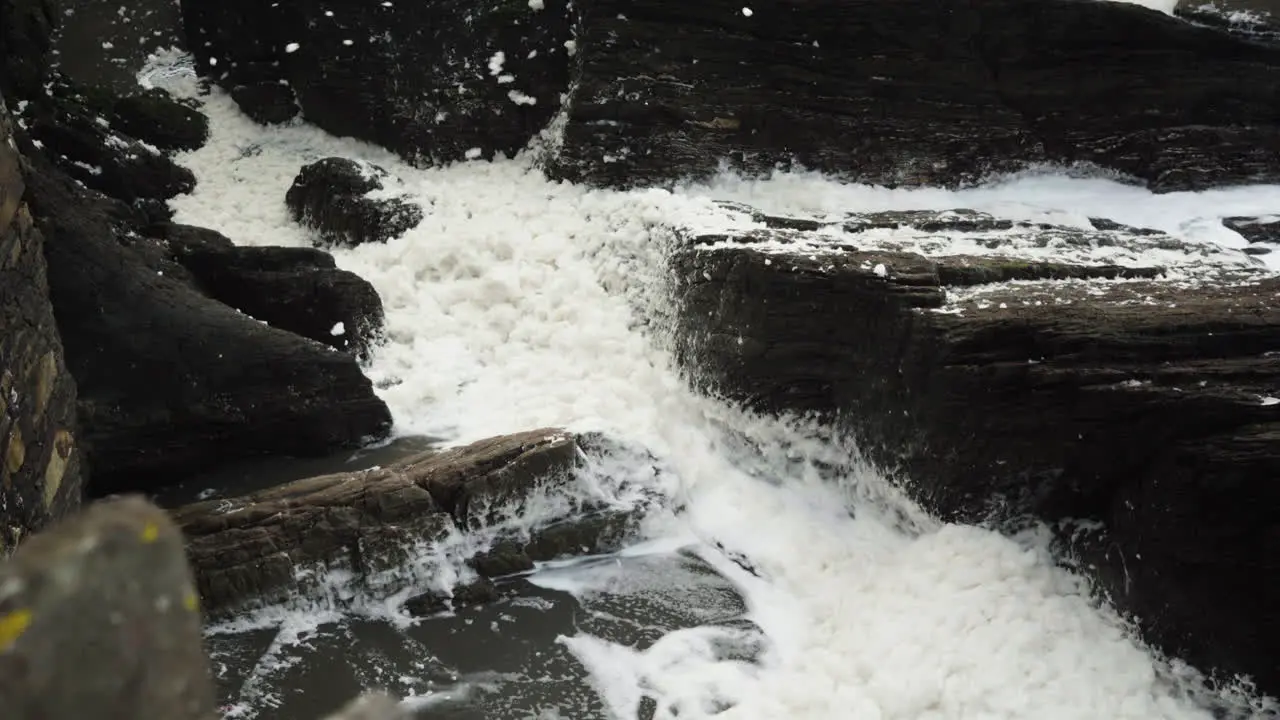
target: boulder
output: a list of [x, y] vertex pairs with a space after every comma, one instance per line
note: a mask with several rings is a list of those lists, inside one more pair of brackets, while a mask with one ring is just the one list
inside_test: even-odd
[[184, 26], [201, 74], [219, 81], [250, 116], [267, 122], [288, 119], [294, 98], [306, 120], [336, 135], [372, 140], [410, 158], [439, 162], [518, 151], [554, 117], [569, 86], [570, 19], [566, 0], [503, 0], [482, 4], [461, 0], [425, 2], [378, 2], [295, 0], [264, 4], [252, 0], [198, 1], [182, 3]]
[[79, 507], [82, 489], [76, 422], [76, 385], [66, 365], [51, 303], [43, 248], [44, 242], [22, 200], [25, 188], [19, 156], [12, 143], [12, 123], [0, 98], [0, 557], [27, 535]]
[[111, 114], [109, 121], [113, 128], [126, 135], [136, 138], [165, 151], [188, 151], [197, 149], [205, 144], [209, 134], [208, 119], [198, 110], [183, 102], [177, 100], [161, 89], [153, 88], [116, 97], [111, 105]]
[[[1280, 581], [1268, 570], [1277, 555], [1280, 451], [1280, 279], [1262, 271], [1250, 256], [1097, 219], [1091, 229], [1024, 224], [963, 211], [851, 215], [818, 233], [797, 220], [746, 213], [723, 234], [685, 233], [686, 244], [672, 258], [679, 312], [678, 355], [698, 385], [769, 412], [818, 412], [849, 430], [866, 456], [892, 473], [918, 501], [947, 521], [1006, 523], [1032, 516], [1072, 529], [1082, 522], [1102, 529], [1071, 546], [1121, 611], [1134, 613], [1150, 642], [1204, 669], [1251, 675], [1265, 692], [1280, 692], [1280, 666], [1272, 649], [1280, 639]], [[1141, 263], [1152, 248], [1173, 273]]]
[[273, 247], [237, 247], [229, 239], [214, 231], [193, 226], [165, 223], [149, 227], [149, 232], [164, 240], [166, 255], [189, 275], [194, 286], [206, 295], [269, 325], [363, 357], [382, 328], [384, 315], [381, 299], [371, 284], [353, 273], [338, 269], [331, 254], [312, 248]]
[[137, 230], [120, 221], [117, 205], [68, 179], [42, 155], [34, 154], [26, 195], [44, 238], [51, 296], [69, 367], [79, 389], [78, 418], [92, 470], [91, 494], [160, 487], [227, 462], [259, 454], [322, 455], [386, 435], [391, 416], [352, 356], [255, 320], [194, 290], [180, 279], [159, 274], [117, 240]]
[[[352, 572], [363, 587], [391, 593], [412, 584], [412, 564], [407, 562], [413, 547], [461, 530], [503, 529], [505, 521], [520, 514], [535, 493], [554, 491], [572, 482], [586, 452], [595, 452], [598, 447], [590, 436], [577, 436], [557, 430], [543, 429], [480, 441], [464, 447], [419, 455], [387, 467], [304, 479], [240, 498], [197, 503], [179, 508], [174, 515], [189, 539], [188, 554], [195, 569], [203, 603], [212, 612], [230, 612], [249, 603], [282, 600], [295, 593], [312, 591], [317, 567]], [[525, 535], [512, 526], [504, 543], [526, 557], [531, 551], [538, 560], [616, 547], [633, 519], [626, 512], [574, 501], [569, 496], [563, 521]], [[459, 603], [482, 601], [491, 587], [482, 581], [453, 590], [452, 599]], [[450, 597], [433, 593], [417, 597], [409, 604], [424, 614], [445, 607]], [[600, 518], [609, 518], [613, 533], [593, 532]], [[564, 530], [577, 524], [585, 526], [575, 533]], [[555, 539], [572, 536], [573, 544]]]
[[892, 185], [951, 185], [1042, 162], [1094, 165], [1129, 174], [1162, 191], [1280, 180], [1280, 123], [1273, 112], [1279, 96], [1280, 44], [1179, 19], [1134, 4], [1069, 0], [839, 0], [815, 5], [781, 0], [749, 5], [721, 0], [694, 3], [654, 0], [503, 1], [483, 9], [462, 1], [388, 4], [187, 0], [183, 20], [203, 72], [229, 87], [251, 82], [286, 83], [295, 91], [306, 118], [332, 133], [374, 141], [412, 160], [442, 161], [518, 150], [541, 133], [547, 166], [556, 177], [614, 187], [640, 186], [714, 175], [725, 161], [748, 174], [801, 166], [865, 182]]
[[422, 222], [424, 215], [421, 206], [398, 198], [370, 198], [367, 194], [383, 189], [383, 180], [389, 175], [382, 168], [342, 158], [329, 157], [303, 167], [287, 192], [285, 200], [294, 220], [315, 229], [325, 243], [354, 246], [367, 242], [382, 242], [400, 235]]
[[1223, 224], [1230, 229], [1235, 231], [1252, 245], [1280, 245], [1280, 215], [1271, 215], [1258, 217], [1229, 217], [1223, 219]]
[[191, 571], [185, 559], [183, 537], [164, 512], [139, 498], [96, 503], [74, 518], [60, 522], [26, 541], [8, 561], [0, 564], [0, 701], [8, 720], [76, 720], [84, 718], [164, 718], [168, 720], [213, 720], [214, 688], [201, 637], [201, 617]]

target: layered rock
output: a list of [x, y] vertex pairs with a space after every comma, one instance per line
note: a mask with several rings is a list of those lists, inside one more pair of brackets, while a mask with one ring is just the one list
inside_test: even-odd
[[0, 556], [28, 534], [78, 508], [82, 492], [80, 460], [75, 422], [76, 384], [67, 370], [50, 300], [42, 239], [22, 198], [25, 190], [20, 159], [13, 144], [11, 120], [0, 98]]
[[7, 718], [59, 720], [92, 717], [152, 717], [176, 720], [209, 720], [213, 715], [213, 685], [201, 639], [201, 619], [192, 576], [185, 559], [182, 535], [163, 511], [137, 498], [101, 503], [32, 537], [6, 562], [0, 563], [0, 702]]
[[[211, 612], [227, 611], [258, 601], [278, 601], [298, 592], [309, 592], [317, 570], [351, 571], [362, 587], [394, 592], [414, 582], [408, 560], [415, 547], [442, 539], [451, 532], [499, 529], [506, 520], [520, 515], [535, 494], [571, 487], [584, 453], [598, 449], [600, 440], [546, 429], [484, 440], [465, 447], [423, 454], [384, 468], [309, 478], [241, 498], [198, 503], [178, 509], [174, 514], [189, 539], [188, 553], [197, 575], [202, 601]], [[519, 558], [504, 569], [477, 559], [483, 578], [531, 569], [532, 561], [614, 547], [628, 529], [629, 513], [574, 501], [567, 494], [564, 518], [527, 536], [515, 531], [497, 550]], [[447, 604], [448, 598], [428, 595], [413, 602], [426, 613]], [[482, 580], [462, 593], [484, 591]]]
[[1269, 215], [1265, 216], [1223, 218], [1223, 224], [1241, 235], [1251, 246], [1245, 251], [1260, 255], [1268, 254], [1274, 249], [1280, 248], [1280, 215]]
[[383, 179], [388, 177], [387, 172], [378, 166], [358, 163], [348, 159], [333, 157], [323, 159], [303, 167], [286, 194], [285, 201], [294, 220], [315, 229], [326, 244], [358, 245], [367, 242], [382, 242], [400, 235], [422, 222], [424, 215], [421, 206], [400, 197], [369, 197], [370, 193], [384, 189]]
[[[1280, 526], [1271, 510], [1280, 499], [1274, 476], [1280, 468], [1280, 304], [1280, 280], [1261, 271], [1249, 256], [1096, 219], [1088, 229], [1006, 221], [970, 211], [856, 214], [831, 224], [765, 216], [741, 211], [736, 228], [719, 234], [688, 233], [686, 247], [674, 255], [681, 358], [701, 386], [767, 411], [810, 411], [832, 417], [853, 433], [868, 458], [897, 473], [915, 498], [947, 520], [1001, 522], [1031, 515], [1050, 521], [1088, 521], [1101, 532], [1074, 536], [1074, 547], [1121, 610], [1135, 613], [1150, 640], [1202, 668], [1252, 675], [1267, 692], [1280, 690], [1280, 668], [1271, 649], [1280, 639], [1274, 608], [1280, 600], [1280, 584], [1267, 570], [1276, 555]], [[1166, 269], [1143, 264], [1149, 250], [1159, 250]]]
[[232, 89], [256, 85], [294, 88], [306, 118], [332, 132], [378, 142], [410, 159], [439, 161], [518, 150], [557, 116], [546, 138], [549, 167], [557, 176], [599, 185], [630, 187], [710, 175], [725, 161], [748, 173], [802, 166], [862, 181], [894, 185], [953, 184], [1038, 162], [1088, 163], [1134, 175], [1160, 191], [1279, 179], [1280, 125], [1274, 115], [1280, 46], [1191, 23], [1131, 4], [1058, 0], [944, 1], [841, 0], [817, 5], [787, 1], [753, 4], [659, 0], [579, 0], [571, 4], [502, 2], [485, 9], [457, 2], [373, 4], [287, 0], [269, 5], [191, 0], [183, 5], [186, 29], [204, 72]]
[[92, 463], [92, 492], [98, 494], [159, 486], [228, 461], [257, 454], [321, 455], [386, 434], [391, 417], [352, 356], [262, 323], [197, 292], [180, 279], [158, 274], [137, 254], [117, 241], [137, 230], [118, 218], [130, 216], [110, 201], [83, 188], [36, 155], [27, 193], [46, 245], [51, 295], [70, 370], [79, 387], [79, 418]]
[[148, 233], [164, 240], [161, 254], [152, 262], [163, 269], [169, 260], [204, 294], [269, 325], [363, 357], [382, 328], [384, 317], [382, 302], [373, 285], [353, 273], [338, 268], [331, 254], [312, 248], [270, 247], [237, 247], [229, 239], [210, 229], [167, 223], [148, 227]]

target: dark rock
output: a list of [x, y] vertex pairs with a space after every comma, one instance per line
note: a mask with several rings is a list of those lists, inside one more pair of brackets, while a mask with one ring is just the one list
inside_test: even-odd
[[[189, 551], [206, 608], [230, 612], [251, 602], [280, 600], [295, 592], [311, 590], [301, 570], [316, 567], [343, 568], [354, 572], [362, 585], [388, 592], [413, 580], [403, 569], [414, 544], [437, 540], [457, 528], [483, 528], [486, 522], [520, 514], [531, 496], [570, 481], [581, 466], [578, 438], [565, 432], [544, 429], [484, 440], [465, 447], [420, 455], [384, 468], [305, 479], [240, 498], [191, 504], [174, 513], [189, 539]], [[541, 528], [528, 539], [499, 544], [489, 561], [507, 549], [522, 565], [529, 562], [523, 548], [539, 546]], [[491, 585], [485, 582], [454, 590], [452, 605], [482, 601], [492, 595]], [[411, 611], [429, 614], [444, 608], [444, 597], [429, 594], [413, 598]], [[582, 552], [582, 546], [545, 544], [544, 558]], [[481, 558], [472, 562], [484, 576], [508, 573]], [[580, 513], [570, 503], [564, 522], [571, 525]]]
[[381, 300], [373, 286], [352, 272], [338, 269], [331, 254], [311, 248], [263, 247], [237, 247], [228, 239], [212, 230], [176, 224], [160, 224], [149, 230], [167, 242], [168, 254], [189, 274], [197, 288], [206, 295], [274, 327], [289, 331], [335, 348], [365, 356], [373, 340], [381, 330], [384, 316]]
[[[737, 243], [695, 237], [673, 257], [679, 306], [678, 355], [699, 385], [765, 411], [819, 412], [851, 432], [868, 458], [893, 472], [916, 499], [946, 520], [1001, 523], [1030, 515], [1047, 520], [1084, 519], [1105, 528], [1100, 553], [1085, 552], [1096, 576], [1120, 610], [1136, 614], [1148, 640], [1204, 669], [1252, 675], [1264, 692], [1280, 691], [1280, 667], [1272, 650], [1280, 639], [1274, 608], [1280, 601], [1280, 584], [1268, 570], [1280, 550], [1280, 522], [1271, 511], [1280, 500], [1274, 469], [1280, 460], [1280, 401], [1273, 399], [1280, 384], [1280, 279], [1255, 272], [1244, 258], [1202, 285], [1146, 278], [1155, 270], [1028, 262], [1012, 257], [927, 257], [909, 252], [912, 243], [941, 255], [925, 232], [893, 249], [815, 252], [802, 232], [751, 230], [797, 246], [766, 251], [742, 236]], [[1165, 247], [1173, 239], [1138, 232], [1110, 231], [1094, 245]], [[1090, 236], [1085, 233], [1049, 242], [1064, 252]], [[1051, 279], [1088, 277], [1131, 278], [1125, 282], [1067, 282]], [[1030, 228], [1027, 244], [1060, 230]]]
[[534, 569], [534, 561], [525, 550], [523, 544], [513, 541], [504, 541], [487, 551], [477, 554], [470, 559], [469, 564], [482, 576], [488, 578], [495, 578], [519, 574], [530, 571]]
[[408, 614], [417, 617], [424, 617], [447, 611], [490, 602], [498, 598], [497, 588], [486, 577], [454, 588], [451, 595], [431, 592], [418, 595], [406, 600], [403, 607]]
[[1230, 229], [1236, 231], [1250, 243], [1269, 243], [1280, 244], [1280, 216], [1267, 216], [1263, 217], [1229, 217], [1223, 219], [1223, 224]]
[[[286, 106], [284, 93], [294, 93], [306, 119], [333, 134], [378, 142], [408, 158], [439, 162], [460, 160], [474, 147], [486, 157], [518, 151], [556, 115], [569, 84], [570, 59], [565, 44], [572, 36], [566, 0], [546, 0], [544, 9], [534, 11], [526, 0], [500, 0], [482, 5], [466, 0], [382, 3], [353, 1], [287, 0], [266, 5], [252, 0], [188, 0], [182, 7], [186, 33], [200, 72], [226, 86], [247, 114], [260, 120], [279, 120]], [[502, 65], [490, 65], [497, 52], [505, 53]]]
[[208, 120], [202, 113], [186, 104], [175, 99], [161, 89], [152, 89], [120, 97], [114, 102], [111, 123], [114, 129], [164, 150], [174, 151], [195, 150], [204, 144], [209, 134]]
[[41, 148], [43, 153], [63, 171], [88, 187], [128, 203], [149, 200], [164, 200], [195, 189], [195, 179], [190, 170], [179, 166], [159, 152], [111, 128], [109, 118], [113, 97], [59, 80], [50, 84], [50, 94], [39, 102], [32, 102], [23, 117], [30, 136]]
[[12, 101], [32, 98], [43, 94], [42, 85], [48, 72], [52, 38], [58, 23], [58, 11], [54, 0], [0, 0], [0, 95], [7, 97]]
[[[1161, 191], [1280, 179], [1280, 125], [1275, 116], [1280, 45], [1179, 20], [1132, 4], [1049, 0], [905, 0], [841, 0], [815, 6], [786, 3], [755, 4], [747, 17], [740, 3], [612, 0], [550, 1], [537, 13], [519, 0], [505, 0], [485, 9], [463, 2], [372, 4], [288, 0], [272, 4], [191, 0], [183, 4], [186, 27], [204, 72], [231, 86], [248, 82], [289, 82], [307, 118], [331, 132], [378, 142], [410, 159], [455, 160], [474, 147], [484, 156], [520, 149], [550, 123], [566, 93], [567, 117], [549, 138], [551, 168], [559, 177], [624, 188], [716, 173], [722, 160], [750, 173], [801, 166], [867, 182], [896, 185], [955, 184], [1044, 161], [1091, 164], [1128, 173]], [[538, 99], [536, 105], [518, 105], [507, 94], [514, 89]], [[503, 68], [490, 72], [490, 58], [503, 50]]]
[[289, 86], [276, 81], [269, 81], [245, 85], [237, 84], [230, 88], [229, 93], [233, 100], [245, 114], [256, 122], [263, 124], [280, 124], [288, 122], [297, 116], [300, 110], [295, 95]]
[[387, 176], [386, 171], [376, 166], [360, 164], [348, 159], [332, 157], [323, 159], [302, 168], [286, 195], [286, 202], [295, 220], [317, 230], [326, 243], [356, 245], [366, 242], [382, 242], [400, 235], [419, 224], [425, 216], [420, 206], [398, 198], [370, 198], [365, 196], [370, 192], [383, 189], [382, 178]]
[[845, 0], [821, 5], [756, 4], [747, 18], [734, 3], [596, 0], [573, 4], [579, 13], [576, 85], [555, 170], [563, 177], [612, 186], [631, 186], [715, 173], [722, 158], [751, 173], [798, 165], [867, 182], [903, 185], [967, 182], [1032, 161], [1088, 162], [1137, 176], [1159, 191], [1279, 178], [1280, 129], [1272, 111], [1280, 50], [1180, 21], [1134, 5], [1063, 0], [998, 0], [994, 2]]
[[51, 295], [71, 374], [78, 384], [81, 438], [93, 469], [90, 491], [97, 494], [163, 486], [195, 473], [248, 456], [277, 453], [314, 457], [386, 434], [391, 417], [353, 357], [249, 318], [192, 290], [179, 279], [159, 275], [116, 239], [131, 231], [111, 216], [112, 203], [81, 187], [37, 155], [26, 193], [44, 239]]
[[214, 716], [214, 693], [209, 664], [203, 650], [199, 606], [181, 535], [163, 511], [138, 498], [97, 503], [75, 518], [58, 523], [26, 541], [8, 561], [0, 564], [0, 697], [6, 717], [15, 720], [69, 720], [93, 717], [151, 717], [178, 720], [208, 720]]
[[50, 299], [42, 239], [22, 199], [25, 187], [20, 167], [21, 159], [10, 144], [12, 133], [10, 119], [0, 99], [0, 557], [26, 535], [77, 509], [81, 498], [80, 452], [76, 442], [76, 385], [67, 369]]

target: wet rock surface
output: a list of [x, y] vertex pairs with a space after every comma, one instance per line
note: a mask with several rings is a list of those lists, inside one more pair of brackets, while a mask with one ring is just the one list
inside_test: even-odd
[[0, 705], [11, 720], [156, 717], [177, 720], [212, 720], [214, 688], [201, 637], [201, 619], [193, 579], [184, 556], [183, 537], [165, 513], [138, 498], [96, 503], [74, 518], [62, 521], [27, 540], [8, 561], [0, 562]]
[[147, 233], [163, 240], [169, 254], [190, 276], [195, 286], [205, 295], [272, 326], [338, 349], [365, 356], [371, 344], [382, 330], [384, 315], [381, 299], [370, 283], [349, 271], [338, 269], [332, 255], [317, 249], [284, 247], [237, 247], [224, 236], [208, 229], [169, 223], [150, 226]]
[[0, 97], [0, 558], [30, 533], [78, 508], [82, 492], [81, 459], [75, 424], [76, 384], [68, 371], [49, 296], [43, 237], [36, 229], [28, 208], [22, 199], [25, 189], [20, 157], [12, 144], [13, 124]]
[[51, 295], [72, 374], [79, 387], [79, 418], [93, 467], [91, 491], [98, 494], [160, 486], [216, 464], [248, 456], [278, 452], [306, 456], [359, 445], [388, 431], [391, 417], [352, 356], [264, 324], [196, 292], [180, 280], [160, 275], [116, 239], [132, 230], [113, 219], [111, 203], [76, 185], [52, 167], [38, 165], [28, 182], [28, 197], [46, 241]]
[[[443, 539], [451, 532], [490, 529], [519, 511], [535, 494], [571, 482], [581, 452], [593, 442], [560, 431], [540, 430], [486, 440], [451, 450], [423, 454], [383, 468], [304, 479], [244, 497], [191, 504], [174, 512], [189, 540], [189, 554], [198, 577], [202, 599], [211, 612], [231, 611], [259, 601], [272, 602], [314, 590], [306, 581], [319, 568], [353, 573], [362, 586], [389, 593], [411, 584], [412, 578], [397, 571], [407, 567], [412, 548]], [[514, 554], [547, 559], [618, 546], [627, 518], [615, 517], [612, 534], [578, 515], [592, 508], [570, 505], [565, 512], [565, 521], [511, 542]], [[483, 599], [484, 583], [461, 589], [473, 597], [423, 595], [414, 603], [424, 613], [451, 600], [458, 605]]]
[[[1172, 270], [1069, 261], [1073, 241], [1100, 252], [1116, 247], [1178, 247], [1171, 238], [1096, 220], [1110, 230], [1068, 231], [1033, 226], [996, 231], [989, 216], [962, 211], [900, 215], [897, 234], [877, 236], [865, 228], [891, 219], [852, 215], [841, 238], [818, 238], [811, 230], [775, 229], [760, 221], [738, 232], [687, 237], [688, 246], [673, 257], [680, 311], [680, 355], [698, 385], [770, 412], [819, 412], [851, 429], [868, 458], [911, 479], [904, 486], [929, 509], [950, 520], [1008, 522], [1029, 515], [1048, 520], [1092, 521], [1102, 532], [1074, 545], [1121, 611], [1136, 613], [1149, 640], [1201, 667], [1252, 675], [1264, 692], [1280, 689], [1280, 669], [1269, 649], [1280, 639], [1273, 609], [1280, 598], [1280, 586], [1266, 569], [1275, 557], [1276, 463], [1280, 462], [1280, 356], [1280, 280], [1254, 269], [1246, 255], [1233, 256], [1208, 280], [1187, 279]], [[1042, 242], [1067, 262], [1037, 260], [1034, 251]], [[984, 248], [982, 256], [945, 255], [946, 247]], [[952, 230], [946, 246], [932, 243], [935, 226]], [[969, 237], [954, 234], [958, 222], [969, 225]]]
[[325, 158], [302, 168], [286, 195], [285, 201], [294, 220], [317, 230], [324, 243], [354, 246], [367, 242], [383, 242], [402, 234], [422, 221], [424, 214], [421, 206], [400, 198], [370, 198], [367, 194], [383, 189], [383, 179], [387, 177], [386, 171], [376, 166], [362, 164], [343, 158]]
[[319, 2], [315, 0], [293, 0], [267, 5], [247, 0], [211, 3], [202, 0], [181, 5], [186, 34], [201, 73], [226, 87], [247, 114], [263, 122], [284, 120], [294, 100], [305, 119], [334, 134], [374, 141], [410, 158], [436, 163], [518, 151], [549, 122], [561, 105], [560, 94], [568, 90], [570, 21], [564, 0], [547, 0], [534, 7], [525, 0], [507, 0], [481, 5], [465, 0], [419, 3]]
[[296, 92], [306, 118], [334, 133], [375, 141], [411, 159], [439, 161], [518, 150], [543, 129], [572, 87], [564, 119], [551, 142], [550, 168], [559, 176], [598, 185], [631, 187], [713, 174], [723, 159], [748, 173], [800, 166], [861, 181], [893, 185], [954, 184], [1038, 162], [1089, 163], [1133, 175], [1160, 191], [1277, 180], [1280, 129], [1273, 112], [1280, 46], [1182, 20], [1132, 4], [1029, 0], [966, 2], [843, 0], [818, 7], [791, 3], [756, 4], [749, 14], [730, 2], [591, 0], [566, 8], [554, 1], [535, 11], [522, 2], [501, 3], [458, 26], [460, 3], [318, 6], [308, 0], [292, 0], [271, 7], [201, 0], [184, 4], [185, 25], [204, 72], [228, 86], [285, 82]]

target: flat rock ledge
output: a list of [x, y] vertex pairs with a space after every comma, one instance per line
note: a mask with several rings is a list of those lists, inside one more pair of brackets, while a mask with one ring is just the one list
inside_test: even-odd
[[[531, 570], [535, 560], [617, 548], [636, 512], [573, 500], [571, 488], [584, 462], [609, 444], [601, 437], [577, 435], [550, 428], [487, 439], [450, 450], [428, 452], [382, 468], [309, 478], [236, 499], [201, 502], [178, 508], [173, 514], [188, 539], [188, 555], [196, 574], [202, 603], [209, 613], [224, 614], [246, 607], [314, 594], [326, 571], [350, 572], [358, 587], [386, 594], [414, 586], [413, 549], [458, 532], [495, 531], [498, 543], [469, 561], [478, 579], [453, 591], [455, 604], [485, 599], [488, 578]], [[568, 501], [564, 515], [531, 532], [519, 530], [524, 504], [539, 493], [564, 491]], [[427, 594], [414, 598], [409, 611], [429, 612], [448, 605], [450, 598]]]
[[1161, 233], [1094, 218], [1086, 229], [1006, 220], [971, 211], [855, 214], [833, 219], [772, 218], [748, 208], [730, 205], [731, 230], [712, 232], [685, 230], [671, 259], [678, 310], [677, 353], [696, 385], [767, 412], [814, 413], [834, 420], [851, 433], [866, 456], [898, 477], [915, 499], [947, 520], [1004, 524], [1031, 516], [1056, 524], [1068, 549], [1121, 611], [1135, 615], [1149, 641], [1205, 670], [1250, 675], [1263, 692], [1280, 692], [1280, 662], [1273, 650], [1280, 641], [1280, 582], [1271, 570], [1277, 556], [1280, 456], [1280, 280], [1247, 253], [1177, 240]]

